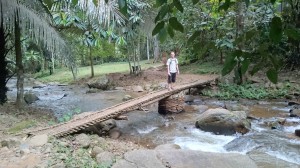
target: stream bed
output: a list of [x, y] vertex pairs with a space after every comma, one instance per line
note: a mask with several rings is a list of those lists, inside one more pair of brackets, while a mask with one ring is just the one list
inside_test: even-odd
[[[199, 96], [194, 96], [193, 101], [185, 105], [202, 106], [204, 105], [210, 108], [223, 107], [231, 107], [242, 106], [257, 118], [252, 120], [251, 125], [251, 131], [245, 135], [237, 134], [229, 136], [217, 135], [199, 130], [195, 126], [196, 119], [201, 113], [187, 111], [178, 114], [162, 115], [157, 112], [158, 107], [157, 102], [147, 107], [149, 111], [133, 111], [126, 114], [129, 120], [117, 121], [117, 127], [122, 133], [120, 139], [128, 140], [152, 149], [159, 144], [177, 144], [183, 149], [187, 149], [221, 153], [236, 152], [248, 155], [263, 167], [300, 167], [300, 138], [293, 136], [295, 129], [300, 129], [300, 118], [293, 118], [288, 115], [289, 111], [292, 107], [285, 100], [267, 101], [253, 101], [249, 100], [237, 101], [221, 101], [210, 99], [206, 99]], [[58, 118], [73, 111], [81, 112], [92, 111], [96, 111], [122, 102], [123, 97], [129, 93], [121, 90], [106, 91], [86, 94], [88, 89], [86, 87], [72, 86], [65, 86], [54, 84], [45, 85], [42, 87], [32, 87], [32, 83], [28, 82], [25, 86], [25, 91], [30, 91], [36, 94], [40, 99], [29, 106], [43, 108], [47, 108], [52, 110], [54, 115]], [[289, 124], [273, 129], [265, 123], [276, 121], [277, 118], [285, 118]], [[15, 99], [16, 89], [13, 84], [13, 80], [8, 83], [9, 90], [8, 95], [9, 100], [13, 101]]]

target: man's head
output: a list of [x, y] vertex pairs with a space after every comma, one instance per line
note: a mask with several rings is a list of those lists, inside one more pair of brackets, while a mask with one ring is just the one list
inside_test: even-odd
[[175, 57], [175, 53], [176, 52], [172, 51], [170, 53], [171, 58], [174, 58]]

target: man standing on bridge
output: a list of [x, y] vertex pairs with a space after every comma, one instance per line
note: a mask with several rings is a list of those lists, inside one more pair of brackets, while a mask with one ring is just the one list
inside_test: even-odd
[[170, 57], [167, 61], [166, 66], [167, 64], [168, 80], [168, 88], [169, 90], [173, 90], [174, 89], [173, 84], [174, 82], [175, 84], [176, 78], [176, 73], [180, 74], [179, 73], [179, 69], [178, 62], [177, 58], [175, 58], [175, 53], [176, 52], [172, 51], [171, 50]]

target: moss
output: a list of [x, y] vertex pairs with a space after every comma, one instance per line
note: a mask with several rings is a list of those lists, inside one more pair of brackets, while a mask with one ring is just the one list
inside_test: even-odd
[[32, 120], [24, 120], [26, 121], [21, 121], [23, 122], [18, 123], [9, 129], [8, 130], [9, 133], [17, 133], [23, 130], [24, 129], [26, 129], [36, 125], [36, 121]]

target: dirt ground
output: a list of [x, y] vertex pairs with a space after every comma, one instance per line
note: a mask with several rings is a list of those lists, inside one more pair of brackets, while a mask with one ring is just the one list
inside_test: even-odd
[[[144, 86], [148, 84], [154, 85], [152, 84], [158, 84], [167, 83], [167, 70], [165, 66], [160, 66], [158, 67], [153, 67], [146, 70], [142, 71], [140, 75], [132, 75], [120, 73], [115, 73], [109, 74], [109, 78], [113, 81], [116, 86], [125, 87], [125, 86], [140, 85]], [[181, 73], [176, 77], [176, 81], [175, 85], [179, 85], [189, 83], [194, 81], [198, 79], [203, 79], [203, 78], [211, 76], [212, 75], [199, 75], [191, 74]]]

